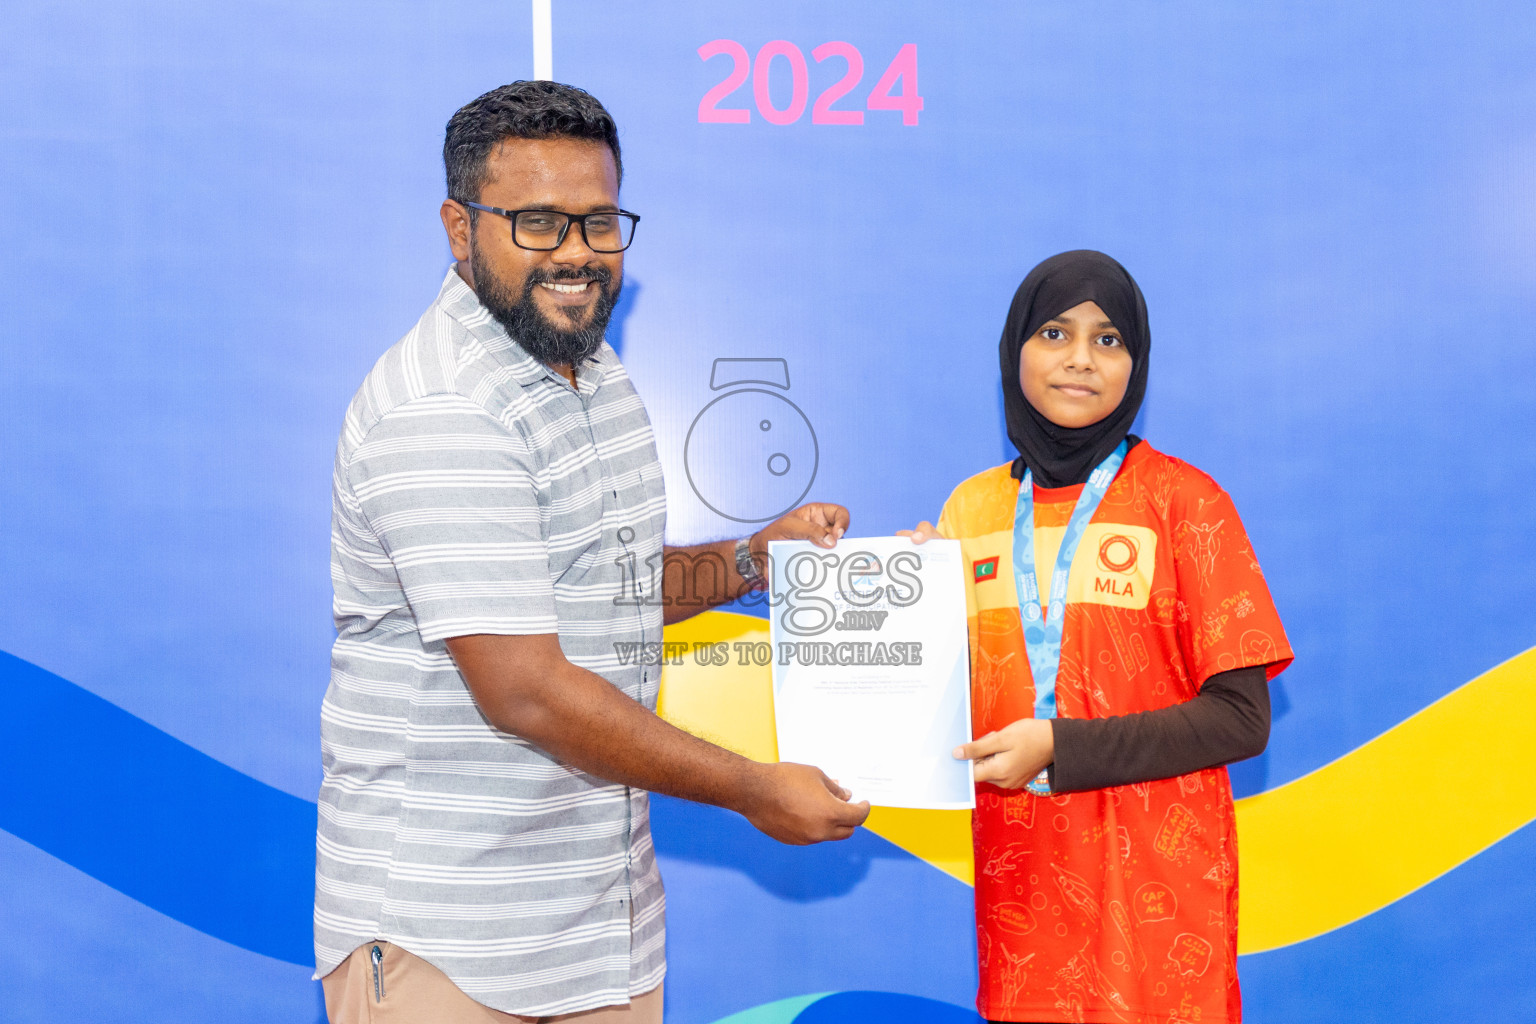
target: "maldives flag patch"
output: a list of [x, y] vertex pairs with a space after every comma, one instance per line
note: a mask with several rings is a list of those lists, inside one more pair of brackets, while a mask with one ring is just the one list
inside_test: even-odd
[[981, 582], [995, 578], [997, 574], [999, 557], [992, 556], [987, 558], [977, 560], [973, 562], [973, 573], [975, 582]]

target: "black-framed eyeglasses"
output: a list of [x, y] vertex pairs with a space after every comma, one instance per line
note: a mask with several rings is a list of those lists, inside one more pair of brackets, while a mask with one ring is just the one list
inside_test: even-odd
[[512, 222], [514, 244], [522, 248], [538, 251], [557, 250], [563, 243], [573, 222], [578, 223], [585, 243], [592, 252], [607, 253], [622, 252], [631, 245], [640, 216], [623, 210], [580, 215], [545, 209], [508, 210], [472, 202], [462, 202], [463, 206], [505, 217]]

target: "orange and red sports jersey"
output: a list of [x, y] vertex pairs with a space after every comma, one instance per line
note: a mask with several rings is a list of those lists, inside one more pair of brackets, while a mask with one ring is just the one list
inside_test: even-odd
[[[1233, 1024], [1241, 1019], [1236, 967], [1237, 858], [1231, 789], [1225, 767], [1170, 779], [1050, 797], [979, 784], [974, 823], [980, 1014], [993, 1020]], [[1056, 699], [1060, 717], [1095, 718], [1151, 710], [1190, 700], [1210, 675], [1237, 668], [1266, 664], [1271, 678], [1291, 662], [1292, 652], [1242, 524], [1228, 495], [1205, 474], [1142, 443], [1131, 450], [1083, 535], [1071, 567]], [[1025, 647], [1012, 564], [1014, 515], [1019, 486], [1005, 465], [979, 474], [954, 489], [938, 524], [943, 535], [961, 541], [967, 570], [974, 728], [977, 737], [1034, 713], [1034, 688]], [[1037, 565], [1047, 574], [1080, 488], [1035, 491]]]

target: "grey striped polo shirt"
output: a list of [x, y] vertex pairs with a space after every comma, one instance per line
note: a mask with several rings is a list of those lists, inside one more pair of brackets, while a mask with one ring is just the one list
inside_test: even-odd
[[615, 645], [658, 642], [662, 626], [659, 604], [635, 601], [633, 567], [659, 563], [666, 515], [662, 475], [646, 411], [612, 348], [606, 345], [577, 370], [577, 389], [526, 354], [451, 270], [436, 299], [412, 330], [377, 362], [349, 406], [335, 461], [332, 548], [337, 637], [322, 715], [323, 782], [319, 798], [315, 916], [317, 977], [326, 975], [363, 942], [385, 939], [440, 967], [467, 995], [500, 1011], [546, 1016], [620, 1003], [659, 984], [664, 972], [664, 899], [651, 844], [646, 794], [590, 776], [486, 722], [446, 649], [445, 639], [460, 635], [558, 633], [564, 655], [654, 711], [660, 668], [623, 662]]

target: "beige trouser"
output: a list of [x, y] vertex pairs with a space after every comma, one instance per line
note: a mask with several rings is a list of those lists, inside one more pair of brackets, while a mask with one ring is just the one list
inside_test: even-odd
[[[663, 1004], [662, 985], [632, 999], [629, 1004], [554, 1016], [530, 1017], [502, 1012], [483, 1005], [463, 993], [445, 974], [429, 963], [403, 949], [386, 942], [371, 942], [357, 948], [345, 961], [321, 980], [330, 1024], [519, 1024], [572, 1021], [581, 1024], [661, 1024]], [[382, 999], [376, 994], [370, 952], [376, 945], [382, 952]]]

